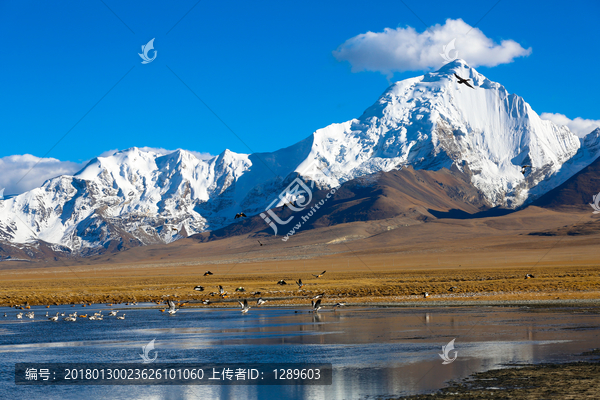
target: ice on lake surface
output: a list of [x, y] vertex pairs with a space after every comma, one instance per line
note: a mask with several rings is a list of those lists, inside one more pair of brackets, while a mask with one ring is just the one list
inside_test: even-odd
[[[252, 309], [244, 315], [238, 309], [184, 308], [171, 317], [155, 308], [135, 307], [111, 308], [100, 305], [93, 307], [32, 307], [36, 318], [16, 319], [17, 309], [0, 308], [0, 398], [15, 399], [263, 399], [355, 399], [380, 398], [430, 392], [442, 387], [450, 380], [458, 380], [477, 372], [514, 364], [584, 360], [579, 354], [599, 346], [600, 315], [582, 308], [563, 308], [541, 309], [495, 307], [409, 308], [394, 307], [382, 308], [345, 307], [336, 311], [326, 309], [314, 314], [302, 307], [292, 308], [265, 307]], [[244, 363], [332, 363], [333, 381], [331, 386], [227, 386], [223, 385], [133, 386], [78, 385], [74, 386], [32, 386], [15, 384], [15, 364], [21, 362], [78, 363], [134, 363], [141, 367], [143, 349], [153, 339], [157, 358], [153, 366], [169, 362], [197, 364], [218, 363], [231, 364], [233, 369]], [[83, 312], [89, 315], [101, 309], [106, 316], [112, 308], [126, 314], [124, 321], [105, 316], [101, 322], [80, 318], [74, 322], [48, 320], [44, 314]], [[444, 365], [439, 353], [453, 338], [457, 357], [454, 362]]]

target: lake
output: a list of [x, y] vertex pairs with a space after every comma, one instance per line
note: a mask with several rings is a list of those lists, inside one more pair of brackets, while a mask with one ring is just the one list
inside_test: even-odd
[[[15, 316], [18, 311], [5, 307], [0, 309], [0, 398], [21, 399], [299, 399], [371, 399], [430, 392], [442, 387], [450, 380], [458, 380], [480, 371], [516, 364], [585, 360], [580, 354], [600, 345], [600, 316], [595, 310], [582, 307], [546, 308], [469, 306], [465, 307], [408, 308], [402, 307], [347, 307], [336, 310], [326, 309], [314, 314], [306, 307], [254, 307], [245, 315], [239, 309], [205, 308], [183, 308], [172, 317], [147, 304], [115, 308], [100, 305], [89, 307], [54, 306], [49, 309], [34, 305], [35, 318], [18, 320]], [[20, 362], [43, 363], [134, 363], [138, 366], [158, 366], [162, 363], [182, 363], [199, 365], [210, 363], [230, 364], [234, 367], [247, 363], [331, 363], [333, 367], [332, 384], [324, 386], [302, 385], [273, 386], [249, 385], [179, 385], [175, 386], [69, 385], [36, 386], [15, 384], [15, 364]], [[111, 308], [126, 314], [124, 321], [105, 316], [101, 322], [80, 318], [74, 322], [46, 320], [45, 312], [91, 313], [101, 310], [106, 315]], [[157, 359], [152, 364], [141, 364], [143, 347], [155, 338], [155, 348], [149, 355]], [[453, 338], [455, 351], [447, 353], [453, 361], [444, 365], [439, 353]]]

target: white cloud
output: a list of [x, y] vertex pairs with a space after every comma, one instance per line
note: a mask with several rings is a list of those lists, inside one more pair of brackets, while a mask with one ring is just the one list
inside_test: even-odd
[[213, 158], [216, 156], [209, 154], [211, 153], [200, 152], [187, 150], [193, 154], [199, 159], [204, 160], [208, 160]]
[[119, 149], [114, 149], [106, 151], [103, 152], [99, 155], [96, 157], [108, 157], [112, 155], [113, 155], [119, 151]]
[[52, 158], [41, 158], [28, 154], [22, 155], [14, 155], [0, 158], [0, 188], [4, 188], [4, 195], [19, 194], [42, 185], [44, 181], [62, 175], [72, 175], [85, 166], [85, 163], [78, 163], [67, 161], [62, 161]]
[[531, 52], [531, 48], [525, 49], [518, 43], [512, 40], [503, 40], [499, 45], [484, 35], [482, 31], [469, 25], [460, 19], [455, 20], [447, 19], [444, 25], [436, 24], [421, 34], [411, 27], [391, 29], [386, 27], [383, 32], [369, 32], [361, 34], [347, 40], [332, 53], [338, 61], [348, 61], [352, 67], [352, 72], [367, 71], [374, 71], [389, 75], [395, 72], [437, 69], [446, 62], [439, 53], [444, 53], [444, 47], [455, 38], [455, 50], [448, 52], [449, 58], [460, 58], [466, 61], [470, 66], [486, 66], [491, 67], [512, 62], [515, 57], [528, 56]]
[[539, 116], [545, 120], [549, 120], [559, 125], [566, 125], [569, 129], [572, 132], [581, 138], [584, 137], [595, 129], [600, 127], [600, 120], [585, 119], [578, 117], [572, 120], [562, 114], [556, 113], [543, 113]]

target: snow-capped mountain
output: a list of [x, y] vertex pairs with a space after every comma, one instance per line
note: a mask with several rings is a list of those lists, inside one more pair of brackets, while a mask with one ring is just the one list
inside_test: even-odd
[[[227, 150], [210, 160], [201, 160], [183, 149], [164, 155], [133, 148], [92, 160], [74, 176], [62, 176], [46, 181], [41, 187], [0, 202], [0, 241], [16, 244], [47, 243], [80, 255], [92, 254], [108, 249], [119, 249], [140, 245], [169, 242], [191, 234], [222, 227], [232, 222], [236, 213], [254, 214], [284, 203], [277, 196], [299, 174], [323, 187], [333, 187], [360, 176], [410, 165], [417, 169], [437, 170], [454, 166], [467, 174], [491, 205], [517, 207], [551, 190], [588, 165], [600, 155], [600, 129], [581, 140], [566, 128], [541, 119], [521, 97], [508, 93], [502, 85], [489, 80], [461, 60], [455, 60], [435, 72], [394, 83], [360, 118], [320, 129], [303, 141], [272, 153], [237, 154]], [[470, 79], [474, 89], [458, 83], [454, 74]], [[317, 164], [328, 173], [318, 173]], [[522, 165], [532, 166], [522, 173]]]
[[[491, 81], [461, 60], [455, 60], [433, 73], [395, 83], [358, 119], [337, 125], [332, 125], [315, 133], [315, 143], [310, 159], [318, 154], [327, 159], [334, 176], [341, 176], [346, 179], [379, 169], [386, 170], [400, 164], [409, 164], [418, 169], [438, 169], [455, 165], [472, 176], [472, 182], [492, 204], [516, 208], [528, 199], [529, 190], [555, 174], [567, 160], [571, 159], [582, 147], [582, 141], [565, 127], [541, 119], [521, 97], [508, 93], [502, 85]], [[458, 83], [454, 75], [471, 79], [474, 89]], [[523, 165], [531, 165], [524, 176], [521, 171]], [[549, 185], [554, 187], [560, 183], [549, 181]], [[586, 158], [588, 165], [594, 158], [590, 158]], [[329, 185], [338, 183], [330, 180]]]

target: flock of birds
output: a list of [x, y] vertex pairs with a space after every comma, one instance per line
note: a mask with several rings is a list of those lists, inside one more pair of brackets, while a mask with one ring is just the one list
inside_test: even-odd
[[[50, 316], [48, 311], [44, 317], [51, 321], [56, 322], [62, 317], [64, 317], [63, 320], [73, 322], [78, 320], [78, 318], [86, 318], [93, 321], [99, 321], [103, 320], [104, 316], [101, 311], [89, 316], [86, 314], [78, 314], [78, 312], [70, 313], [60, 312], [56, 312], [55, 316]], [[16, 319], [23, 319], [24, 316], [30, 319], [35, 319], [35, 312], [31, 311], [26, 313], [20, 312], [16, 314]], [[126, 314], [116, 315], [120, 312], [115, 310], [109, 312], [108, 317], [113, 316], [120, 320], [124, 320]], [[5, 311], [4, 318], [9, 317]]]
[[[317, 312], [324, 307], [320, 304], [325, 293], [321, 293], [311, 299], [312, 312]], [[224, 289], [222, 285], [218, 285], [218, 292], [212, 292], [208, 294], [211, 296], [217, 295], [224, 299], [230, 296]], [[252, 308], [249, 304], [247, 299], [238, 300], [242, 313], [247, 313]], [[169, 308], [161, 310], [161, 312], [167, 311], [171, 315], [175, 314], [178, 309], [176, 309], [176, 303], [170, 299], [168, 302]], [[259, 297], [256, 301], [256, 307], [259, 307], [269, 301]], [[296, 281], [299, 291], [305, 286], [301, 278]], [[312, 274], [316, 279], [323, 277], [327, 270], [325, 270], [318, 274]], [[338, 307], [344, 307], [346, 303], [339, 302], [332, 307], [335, 311]], [[206, 287], [199, 285], [194, 287], [194, 291], [204, 291]], [[286, 281], [282, 279], [275, 284], [279, 285], [287, 285]], [[234, 290], [237, 292], [245, 292], [244, 287], [239, 287]], [[206, 271], [202, 276], [208, 276], [213, 275], [212, 271]], [[206, 305], [211, 303], [210, 299], [206, 299], [201, 302]], [[252, 292], [251, 295], [260, 295], [262, 292]], [[158, 302], [159, 305], [162, 302]], [[259, 242], [262, 246], [263, 244]]]
[[[528, 273], [526, 274], [525, 275], [525, 279], [533, 279], [534, 277], [534, 275]], [[459, 288], [457, 286], [453, 286], [448, 289], [448, 291], [453, 292]], [[424, 298], [427, 298], [431, 295], [427, 292], [423, 292], [422, 294]]]
[[[63, 320], [73, 322], [80, 318], [86, 318], [93, 321], [99, 320], [103, 320], [104, 316], [101, 311], [89, 316], [86, 314], [79, 314], [75, 312], [65, 316], [65, 312], [58, 312], [53, 316], [49, 316], [47, 311], [45, 316], [49, 321], [57, 322], [61, 316]], [[188, 304], [189, 302], [177, 303], [170, 299], [166, 301], [167, 307], [159, 311], [166, 312], [171, 316], [176, 314], [180, 307]], [[321, 293], [311, 298], [311, 304], [312, 312], [316, 313], [324, 307], [321, 303], [325, 293]], [[249, 304], [247, 299], [237, 300], [241, 308], [241, 312], [245, 314], [252, 308]], [[218, 292], [212, 292], [208, 295], [219, 295], [223, 300], [229, 296], [222, 285], [218, 285]], [[15, 315], [18, 320], [24, 317], [31, 319], [35, 319], [35, 312], [31, 311], [26, 313], [20, 312]], [[124, 320], [126, 314], [116, 315], [121, 311], [117, 310], [111, 310], [107, 316], [110, 317], [115, 317], [120, 320]], [[256, 301], [256, 306], [259, 307], [269, 301], [259, 297]], [[334, 311], [339, 307], [346, 306], [346, 303], [339, 302], [332, 306]], [[301, 279], [297, 279], [296, 284], [300, 290], [305, 286]], [[194, 291], [204, 291], [205, 287], [198, 285], [194, 287]], [[326, 273], [325, 269], [321, 274], [311, 274], [316, 278], [321, 278]], [[22, 306], [15, 306], [15, 308], [26, 309], [31, 309], [27, 303]], [[282, 279], [275, 284], [279, 285], [287, 285], [286, 281]], [[201, 301], [205, 305], [212, 304], [208, 298]], [[534, 275], [527, 273], [524, 279], [533, 279]], [[245, 292], [244, 287], [239, 287], [234, 290], [237, 292]], [[213, 275], [212, 271], [206, 271], [202, 276], [208, 276]], [[422, 292], [423, 298], [427, 298], [431, 295], [427, 292]], [[454, 292], [458, 287], [454, 286], [447, 290]], [[137, 302], [127, 302], [127, 305], [137, 305]], [[262, 292], [252, 292], [251, 295], [260, 295]], [[163, 303], [162, 301], [155, 301], [159, 305]], [[92, 304], [84, 304], [81, 305], [85, 307]], [[8, 317], [6, 311], [3, 317]], [[112, 303], [106, 306], [113, 307]]]

